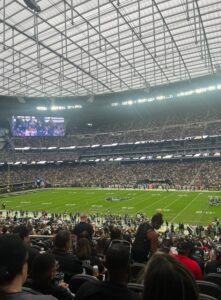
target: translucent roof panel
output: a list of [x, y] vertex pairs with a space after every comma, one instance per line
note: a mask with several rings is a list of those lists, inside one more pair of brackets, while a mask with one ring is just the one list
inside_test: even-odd
[[92, 95], [160, 85], [198, 77], [215, 73], [221, 70], [221, 19], [220, 0], [70, 0], [31, 0], [41, 7], [41, 12], [36, 12], [29, 8], [24, 0], [1, 0], [0, 11], [0, 95], [53, 96]]

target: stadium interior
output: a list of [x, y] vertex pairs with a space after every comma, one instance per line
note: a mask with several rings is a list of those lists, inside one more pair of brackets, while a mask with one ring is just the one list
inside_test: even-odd
[[[88, 222], [93, 228], [93, 235], [89, 239], [93, 250], [100, 255], [99, 276], [95, 276], [102, 281], [104, 277], [106, 251], [111, 248], [112, 233], [116, 234], [115, 241], [127, 240], [132, 257], [139, 228], [146, 221], [155, 234], [157, 228], [151, 217], [156, 214], [164, 216], [159, 232], [158, 249], [182, 257], [184, 250], [179, 253], [180, 237], [190, 246], [190, 239], [195, 248], [190, 257], [197, 262], [202, 274], [194, 275], [198, 288], [197, 297], [192, 299], [204, 299], [202, 293], [221, 300], [221, 227], [220, 223], [221, 211], [220, 200], [221, 190], [221, 9], [219, 0], [77, 0], [1, 0], [0, 7], [0, 227], [0, 237], [6, 233], [13, 233], [18, 226], [29, 227], [33, 247], [40, 252], [57, 249], [55, 236], [59, 235], [59, 230], [65, 230], [75, 236], [70, 255], [77, 255], [78, 236], [75, 229], [81, 220], [82, 213], [88, 214]], [[73, 300], [76, 292], [76, 300], [99, 300], [76, 290], [62, 266], [59, 274], [63, 272], [70, 289], [70, 295], [58, 295], [58, 291], [46, 290], [58, 300]], [[129, 295], [127, 299], [135, 299], [141, 292], [145, 300], [147, 289], [144, 278], [140, 283], [138, 273], [131, 279], [130, 291], [136, 292], [136, 297]], [[202, 287], [198, 281], [208, 280], [208, 273], [220, 273], [216, 283], [216, 292]], [[149, 258], [151, 262], [157, 249], [147, 230], [146, 239], [150, 239]], [[208, 272], [206, 265], [213, 260], [220, 263], [219, 271]], [[92, 262], [91, 269], [83, 268], [84, 277], [95, 275]], [[0, 261], [0, 298], [3, 290], [2, 285], [1, 258]], [[97, 250], [104, 239], [106, 247]], [[188, 299], [176, 296], [167, 299]], [[26, 285], [27, 293], [34, 287]], [[133, 263], [147, 263], [135, 259]], [[108, 271], [111, 278], [113, 264]], [[196, 258], [197, 249], [202, 255]], [[144, 276], [149, 276], [148, 267]], [[162, 299], [154, 296], [148, 299]]]

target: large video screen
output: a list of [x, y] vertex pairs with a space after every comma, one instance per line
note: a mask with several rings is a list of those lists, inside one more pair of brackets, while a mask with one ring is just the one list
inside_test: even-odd
[[65, 134], [65, 129], [64, 118], [58, 117], [52, 117], [20, 116], [13, 116], [12, 119], [12, 132], [13, 136], [42, 136], [64, 136]]

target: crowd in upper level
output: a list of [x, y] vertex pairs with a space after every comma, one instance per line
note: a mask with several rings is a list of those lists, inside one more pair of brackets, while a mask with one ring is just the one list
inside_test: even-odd
[[126, 143], [147, 140], [156, 140], [179, 139], [190, 137], [208, 135], [217, 135], [221, 134], [221, 116], [219, 111], [213, 110], [208, 111], [201, 111], [192, 113], [184, 111], [172, 112], [168, 115], [166, 114], [150, 116], [146, 119], [143, 118], [134, 120], [127, 121], [123, 120], [116, 122], [109, 123], [98, 126], [86, 127], [76, 127], [70, 121], [67, 125], [67, 133], [65, 137], [31, 137], [25, 138], [15, 137], [11, 139], [15, 147], [63, 147], [72, 146], [101, 144]]

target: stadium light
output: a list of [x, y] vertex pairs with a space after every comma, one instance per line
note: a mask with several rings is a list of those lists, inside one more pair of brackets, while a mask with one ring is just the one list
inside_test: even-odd
[[51, 110], [54, 111], [64, 110], [67, 108], [64, 106], [51, 106]]
[[158, 96], [157, 95], [156, 100], [165, 100], [166, 98], [166, 96]]
[[196, 92], [193, 90], [189, 90], [191, 91], [181, 92], [175, 95], [178, 97], [181, 97], [190, 96], [194, 94]]
[[35, 11], [36, 12], [41, 12], [41, 8], [37, 3], [35, 0], [24, 0], [25, 3], [30, 9]]
[[67, 106], [67, 108], [68, 110], [73, 109], [81, 109], [82, 107], [82, 105], [71, 105]]
[[49, 110], [54, 111], [72, 110], [73, 109], [81, 109], [82, 107], [82, 105], [76, 104], [76, 105], [60, 106], [56, 106], [54, 105], [50, 107], [42, 106], [38, 106], [37, 105], [36, 110], [41, 111], [45, 111]]
[[221, 90], [221, 84], [219, 84], [215, 85], [201, 88], [198, 88], [194, 90], [184, 91], [178, 92], [180, 93], [165, 95], [159, 95], [155, 97], [143, 98], [136, 100], [130, 100], [119, 102], [121, 103], [115, 102], [111, 104], [112, 107], [116, 107], [120, 105], [125, 106], [130, 106], [136, 104], [140, 104], [149, 102], [166, 100], [175, 98], [186, 97], [191, 96], [195, 94], [200, 94], [214, 91], [219, 90]]
[[137, 100], [137, 103], [145, 103], [146, 101], [146, 99], [141, 99]]
[[36, 107], [37, 110], [42, 111], [47, 111], [49, 109], [47, 107], [43, 106], [40, 106]]
[[172, 155], [167, 155], [163, 156], [163, 159], [170, 159], [174, 156]]

